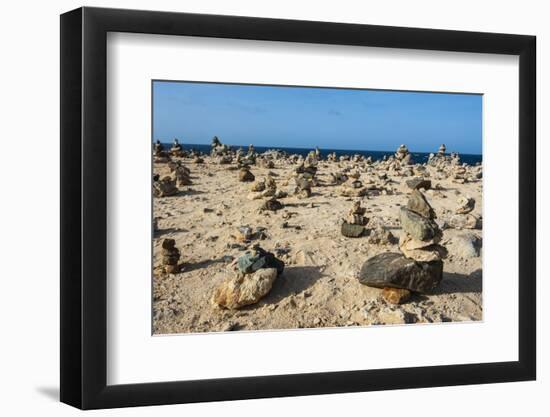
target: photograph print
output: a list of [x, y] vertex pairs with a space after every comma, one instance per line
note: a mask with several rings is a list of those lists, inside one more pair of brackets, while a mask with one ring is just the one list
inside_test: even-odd
[[429, 325], [482, 320], [482, 205], [483, 201], [482, 134], [482, 94], [243, 84], [153, 80], [152, 85], [152, 319], [154, 335], [214, 332], [259, 331], [389, 325]]

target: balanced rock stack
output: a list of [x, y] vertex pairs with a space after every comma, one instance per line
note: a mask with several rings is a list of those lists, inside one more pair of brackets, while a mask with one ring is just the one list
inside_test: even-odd
[[181, 161], [174, 162], [169, 162], [169, 170], [173, 173], [176, 183], [178, 187], [184, 186], [193, 184], [190, 178], [190, 170], [181, 163]]
[[172, 146], [170, 149], [170, 153], [173, 155], [171, 156], [180, 157], [184, 156], [182, 147], [179, 143], [178, 139], [176, 138], [175, 138]]
[[179, 249], [175, 247], [175, 239], [164, 239], [162, 243], [162, 262], [163, 268], [165, 272], [171, 274], [179, 272], [180, 268], [179, 264], [180, 254]]
[[349, 211], [347, 219], [344, 220], [341, 226], [341, 232], [343, 236], [355, 238], [359, 237], [363, 234], [365, 230], [364, 226], [368, 223], [369, 219], [364, 216], [367, 208], [361, 207], [361, 201], [355, 201], [351, 210]]
[[155, 197], [163, 197], [172, 196], [178, 193], [178, 188], [176, 185], [176, 181], [171, 178], [170, 176], [166, 176], [161, 179], [158, 179], [158, 176], [155, 176], [153, 180], [153, 193]]
[[367, 189], [360, 180], [360, 175], [359, 171], [355, 170], [348, 174], [348, 180], [342, 185], [341, 194], [342, 196], [351, 197], [361, 197], [367, 194]]
[[154, 156], [159, 157], [165, 156], [164, 153], [164, 147], [159, 140], [157, 140], [154, 146]]
[[401, 303], [406, 301], [412, 292], [426, 293], [431, 291], [439, 285], [443, 276], [443, 263], [442, 259], [446, 254], [446, 249], [438, 244], [443, 235], [435, 221], [435, 213], [420, 191], [413, 190], [406, 208], [401, 208], [400, 215], [403, 232], [399, 246], [403, 253], [383, 253], [370, 258], [363, 264], [358, 280], [365, 285], [384, 289], [382, 295], [389, 303]]
[[269, 293], [277, 276], [283, 273], [284, 269], [284, 262], [274, 256], [275, 255], [262, 249], [259, 245], [254, 245], [251, 250], [237, 260], [237, 271], [221, 283], [214, 291], [211, 301], [215, 306], [231, 309], [237, 309], [247, 305], [256, 303], [262, 298]]
[[454, 214], [448, 219], [448, 223], [450, 227], [457, 229], [481, 229], [481, 219], [472, 213], [475, 207], [475, 199], [465, 196], [460, 196], [457, 202], [458, 204]]
[[245, 166], [242, 166], [239, 172], [239, 181], [242, 182], [252, 182], [255, 180], [255, 176], [250, 172], [250, 169], [248, 165], [243, 165]]
[[399, 246], [404, 255], [419, 262], [430, 262], [439, 261], [446, 256], [446, 251], [444, 247], [438, 244], [442, 237], [442, 233], [435, 221], [435, 214], [433, 210], [422, 193], [417, 190], [413, 190], [408, 201], [407, 207], [402, 207], [400, 211], [400, 219], [403, 232], [399, 242]]
[[269, 175], [266, 179], [266, 186], [265, 190], [258, 194], [262, 197], [267, 197], [268, 199], [264, 202], [260, 208], [260, 211], [275, 211], [279, 210], [283, 208], [283, 204], [277, 199], [286, 195], [285, 193], [281, 193], [277, 191], [277, 187], [274, 178]]
[[413, 163], [411, 155], [406, 145], [402, 144], [398, 147], [398, 148], [395, 154], [395, 157], [400, 163], [405, 165]]
[[303, 174], [299, 174], [295, 177], [295, 181], [296, 185], [294, 192], [300, 198], [307, 198], [311, 196], [311, 190], [313, 183], [312, 177], [305, 173]]

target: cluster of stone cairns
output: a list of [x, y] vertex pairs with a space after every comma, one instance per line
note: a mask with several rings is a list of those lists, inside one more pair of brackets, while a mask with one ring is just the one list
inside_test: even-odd
[[233, 161], [233, 153], [231, 149], [228, 145], [222, 144], [218, 137], [214, 136], [211, 143], [211, 154], [210, 152], [212, 158], [216, 158], [218, 164], [222, 165], [231, 164]]
[[238, 309], [242, 307], [256, 303], [268, 294], [272, 288], [273, 284], [278, 276], [283, 273], [285, 265], [283, 261], [275, 257], [273, 253], [264, 250], [258, 245], [254, 245], [251, 250], [246, 252], [242, 257], [238, 258], [236, 265], [236, 270], [231, 272], [229, 276], [214, 290], [211, 300], [212, 304], [218, 307], [229, 309]]
[[361, 206], [361, 200], [356, 200], [348, 213], [347, 218], [343, 219], [341, 226], [341, 234], [346, 237], [353, 238], [358, 238], [364, 236], [368, 236], [368, 243], [379, 245], [394, 245], [396, 240], [392, 233], [380, 224], [376, 224], [371, 228], [367, 229], [366, 226], [369, 222], [369, 219], [365, 215], [367, 209]]
[[370, 286], [384, 289], [382, 295], [389, 303], [401, 303], [407, 301], [412, 292], [425, 293], [430, 292], [438, 286], [443, 276], [443, 259], [448, 251], [440, 244], [442, 233], [435, 220], [435, 215], [434, 211], [420, 191], [412, 190], [407, 206], [400, 209], [400, 217], [403, 234], [400, 239], [399, 246], [402, 253], [387, 252], [379, 254], [367, 260], [362, 267], [359, 277], [361, 283]]
[[287, 193], [279, 189], [278, 191], [276, 181], [272, 175], [268, 174], [265, 179], [254, 182], [251, 187], [251, 191], [247, 198], [251, 200], [261, 199], [265, 199], [265, 200], [260, 207], [260, 211], [276, 211], [282, 209], [284, 205], [278, 200], [287, 197]]
[[330, 162], [337, 162], [337, 156], [335, 152], [334, 152], [327, 154], [327, 161]]
[[363, 183], [360, 179], [361, 173], [356, 169], [355, 169], [347, 174], [347, 179], [342, 185], [340, 193], [342, 196], [351, 197], [361, 197], [367, 195], [368, 189]]
[[163, 240], [162, 245], [162, 266], [165, 273], [174, 274], [180, 271], [181, 267], [179, 264], [180, 257], [180, 253], [179, 249], [175, 245], [175, 240], [168, 238]]

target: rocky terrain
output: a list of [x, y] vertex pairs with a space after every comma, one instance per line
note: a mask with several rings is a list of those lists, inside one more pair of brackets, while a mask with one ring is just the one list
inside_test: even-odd
[[252, 146], [248, 151], [233, 150], [214, 138], [210, 155], [184, 151], [179, 144], [165, 151], [159, 143], [155, 148], [154, 162], [153, 203], [153, 325], [155, 334], [425, 323], [482, 320], [482, 167], [462, 165], [457, 154], [446, 154], [443, 146], [426, 164], [416, 164], [404, 144], [387, 160], [374, 161], [359, 155], [338, 158], [332, 154], [323, 159], [314, 150], [305, 158], [276, 151], [257, 154]]

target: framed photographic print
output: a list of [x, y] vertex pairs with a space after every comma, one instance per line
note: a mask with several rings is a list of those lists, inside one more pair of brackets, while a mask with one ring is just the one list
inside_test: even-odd
[[91, 8], [82, 8], [61, 15], [61, 401], [85, 409], [533, 380], [536, 374], [535, 259], [535, 37], [529, 36], [226, 16]]

